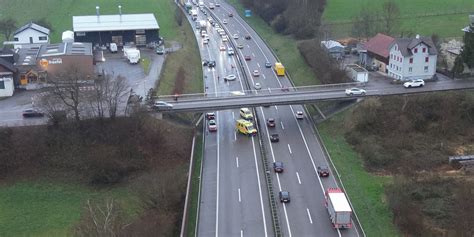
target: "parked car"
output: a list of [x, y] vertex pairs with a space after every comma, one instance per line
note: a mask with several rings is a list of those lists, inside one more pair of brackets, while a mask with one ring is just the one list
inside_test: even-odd
[[290, 193], [287, 191], [280, 191], [279, 194], [280, 201], [283, 203], [289, 203], [290, 201]]
[[215, 113], [213, 112], [210, 112], [206, 113], [206, 118], [209, 120], [214, 120], [215, 118]]
[[39, 117], [43, 117], [44, 115], [45, 114], [39, 111], [40, 110], [32, 109], [33, 108], [29, 109], [23, 110], [22, 115], [24, 118]]
[[279, 135], [277, 134], [271, 134], [270, 137], [270, 141], [273, 142], [279, 142]]
[[251, 37], [248, 33], [246, 36], [245, 34], [245, 39], [248, 40], [252, 39], [251, 38]]
[[159, 101], [155, 102], [152, 106], [153, 109], [160, 110], [169, 110], [173, 109], [173, 105], [169, 103], [162, 101]]
[[283, 162], [280, 162], [278, 161], [273, 163], [273, 167], [274, 171], [278, 173], [282, 173], [284, 170]]
[[364, 95], [366, 94], [366, 90], [358, 88], [350, 88], [345, 90], [345, 94], [349, 96], [358, 95]]
[[317, 169], [318, 175], [321, 177], [328, 177], [329, 175], [329, 168], [326, 166], [318, 166]]
[[272, 66], [273, 65], [269, 62], [265, 62], [265, 67], [267, 68], [271, 68]]
[[165, 51], [163, 47], [158, 47], [156, 48], [156, 52], [159, 56], [160, 55], [164, 54]]
[[255, 69], [252, 74], [253, 74], [254, 77], [259, 77], [260, 75], [259, 70]]
[[216, 66], [216, 62], [214, 61], [209, 61], [208, 63], [208, 67], [211, 67], [209, 68], [214, 67]]
[[216, 121], [212, 119], [213, 120], [209, 120], [208, 125], [208, 130], [212, 132], [215, 131], [217, 131], [217, 126]]
[[237, 75], [231, 74], [229, 75], [228, 75], [224, 77], [224, 81], [232, 81], [236, 80], [237, 77], [235, 76]]
[[275, 119], [273, 118], [268, 118], [267, 121], [267, 126], [270, 127], [275, 127], [276, 123], [275, 125]]
[[250, 61], [251, 59], [250, 55], [245, 55], [244, 58], [246, 61]]
[[254, 88], [257, 90], [260, 90], [261, 88], [261, 84], [257, 82], [257, 83], [254, 84]]
[[425, 84], [424, 80], [420, 79], [416, 79], [418, 80], [413, 80], [406, 82], [403, 84], [405, 88], [418, 87], [423, 87]]
[[304, 117], [304, 115], [302, 111], [298, 111], [295, 113], [295, 117], [298, 119], [303, 119]]
[[216, 7], [220, 7], [221, 6], [219, 2], [218, 4], [216, 1], [215, 5]]

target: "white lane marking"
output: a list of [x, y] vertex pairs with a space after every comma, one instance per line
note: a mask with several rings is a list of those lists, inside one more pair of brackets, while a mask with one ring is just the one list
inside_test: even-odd
[[281, 126], [283, 130], [285, 129], [282, 121], [280, 122], [281, 124]]
[[275, 108], [278, 112], [278, 108], [275, 104]]
[[258, 186], [260, 198], [260, 202], [261, 206], [263, 223], [265, 236], [266, 237], [268, 236], [266, 222], [265, 214], [264, 210], [263, 197], [262, 193], [260, 177], [258, 167], [257, 157], [255, 145], [254, 137], [252, 137], [252, 143], [254, 155], [255, 169], [257, 176]]
[[237, 138], [236, 135], [237, 137], [237, 132], [234, 132], [234, 139], [236, 142]]
[[288, 144], [288, 149], [290, 154], [292, 154], [292, 152], [290, 144]]
[[239, 159], [240, 158], [236, 157], [236, 167], [239, 168]]
[[232, 118], [235, 119], [235, 114], [233, 110], [232, 113]]
[[261, 67], [259, 63], [257, 63], [257, 66], [260, 68]]
[[[287, 225], [288, 232], [290, 237], [292, 236], [291, 229], [287, 212], [286, 208], [286, 204], [283, 204], [285, 217]], [[275, 162], [275, 157], [272, 142], [271, 144], [270, 138], [271, 137], [267, 136], [267, 140], [270, 145], [270, 149], [272, 158], [272, 161]], [[276, 174], [279, 191], [282, 191], [281, 185], [279, 177], [279, 175], [278, 173]], [[266, 121], [265, 115], [263, 111], [262, 107], [260, 107], [260, 110], [262, 114], [263, 120]], [[269, 134], [268, 127], [266, 126], [265, 125], [266, 133]]]
[[241, 192], [239, 187], [238, 189], [238, 199], [240, 203], [241, 201]]
[[310, 213], [309, 209], [307, 207], [307, 213], [310, 223], [313, 224], [313, 223]]
[[301, 184], [301, 180], [298, 172], [296, 172], [297, 180], [298, 178], [298, 183]]
[[[221, 132], [217, 132], [217, 174], [216, 173], [217, 179], [217, 183], [216, 202], [216, 221], [215, 232], [215, 236], [218, 237], [218, 233], [219, 219], [219, 187], [220, 179], [219, 181], [220, 163], [219, 158], [220, 158], [219, 154], [220, 152], [219, 133]], [[219, 124], [219, 111], [217, 111], [216, 114], [217, 118], [216, 119], [217, 124]]]
[[249, 47], [251, 46], [247, 45], [248, 48], [251, 48]]
[[262, 76], [265, 80], [266, 78], [265, 74], [262, 74]]
[[241, 235], [239, 236], [243, 237], [243, 230], [241, 230]]
[[254, 53], [252, 53], [252, 56], [255, 58], [256, 57]]

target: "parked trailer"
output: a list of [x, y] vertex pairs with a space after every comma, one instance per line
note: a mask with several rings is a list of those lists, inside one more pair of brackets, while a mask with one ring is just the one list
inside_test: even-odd
[[128, 60], [131, 64], [136, 64], [139, 62], [140, 58], [140, 52], [137, 48], [128, 46], [124, 46], [123, 50], [124, 54], [124, 55]]
[[325, 193], [326, 201], [326, 207], [328, 211], [330, 219], [332, 224], [335, 229], [346, 228], [351, 228], [352, 224], [351, 220], [352, 210], [350, 206], [346, 196], [343, 191], [339, 188], [328, 188]]

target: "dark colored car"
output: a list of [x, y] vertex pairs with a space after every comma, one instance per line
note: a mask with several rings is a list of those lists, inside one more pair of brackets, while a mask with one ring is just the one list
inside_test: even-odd
[[211, 112], [207, 113], [206, 114], [206, 118], [209, 120], [214, 120], [215, 118], [215, 113]]
[[283, 92], [288, 92], [289, 90], [290, 89], [286, 86], [282, 86], [281, 89]]
[[270, 141], [273, 142], [279, 142], [279, 135], [277, 134], [271, 134], [270, 137]]
[[233, 17], [233, 13], [229, 12], [228, 15], [228, 17]]
[[265, 62], [265, 67], [267, 68], [271, 68], [272, 66], [273, 65], [269, 62]]
[[273, 164], [273, 168], [275, 172], [280, 173], [282, 173], [284, 171], [283, 162], [274, 162]]
[[25, 118], [36, 117], [43, 117], [44, 115], [43, 113], [37, 110], [33, 109], [27, 109], [22, 112], [22, 116]]
[[204, 66], [208, 66], [209, 62], [209, 61], [204, 59], [202, 62], [203, 67]]
[[244, 58], [246, 61], [250, 61], [251, 59], [250, 55], [245, 55]]
[[289, 203], [290, 201], [290, 195], [288, 191], [280, 191], [279, 194], [280, 201], [284, 203]]
[[248, 40], [252, 39], [251, 38], [251, 36], [247, 34], [246, 36], [245, 34], [245, 39]]
[[216, 66], [216, 62], [214, 61], [209, 61], [208, 63], [208, 67], [215, 67]]
[[319, 166], [317, 167], [318, 175], [321, 177], [328, 177], [329, 175], [329, 168], [325, 166]]
[[267, 126], [270, 127], [275, 127], [275, 119], [273, 118], [268, 118], [267, 121]]

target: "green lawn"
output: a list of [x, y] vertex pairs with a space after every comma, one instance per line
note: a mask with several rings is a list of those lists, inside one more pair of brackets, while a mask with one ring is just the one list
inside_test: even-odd
[[196, 236], [195, 235], [196, 221], [198, 217], [198, 209], [197, 211], [198, 206], [199, 194], [201, 179], [200, 181], [201, 171], [202, 156], [203, 142], [203, 136], [201, 135], [197, 137], [194, 152], [194, 161], [195, 161], [191, 183], [190, 204], [189, 202], [188, 213], [189, 211], [187, 230], [187, 236], [192, 237]]
[[[461, 37], [463, 33], [460, 29], [468, 25], [468, 13], [465, 11], [474, 11], [474, 1], [470, 0], [452, 0], [448, 1], [432, 0], [395, 0], [398, 4], [402, 18], [400, 28], [406, 31], [410, 31], [424, 35], [429, 35], [436, 33], [443, 37]], [[344, 0], [329, 0], [323, 16], [323, 20], [328, 23], [343, 22], [349, 21], [360, 12], [361, 7], [370, 6], [372, 11], [380, 11], [384, 1], [374, 0], [354, 0], [350, 1]], [[346, 36], [350, 34], [351, 30], [351, 25], [340, 25], [332, 27], [336, 36]], [[427, 14], [436, 13], [441, 14], [455, 12], [455, 11], [460, 13], [455, 15], [447, 15], [423, 17], [418, 17]]]
[[139, 0], [141, 1], [129, 0], [114, 1], [106, 0], [84, 0], [80, 1], [72, 0], [48, 0], [44, 1], [24, 0], [18, 0], [14, 1], [8, 0], [0, 0], [0, 17], [13, 17], [18, 22], [18, 27], [32, 20], [40, 19], [44, 17], [52, 24], [53, 30], [51, 37], [52, 43], [61, 41], [62, 32], [66, 30], [72, 30], [72, 16], [79, 15], [96, 15], [95, 6], [100, 6], [100, 14], [118, 14], [118, 4], [122, 5], [122, 14], [143, 13], [154, 13], [158, 21], [160, 28], [160, 35], [167, 39], [175, 39], [176, 35], [174, 15], [174, 2], [170, 0]]
[[290, 37], [277, 34], [273, 29], [260, 18], [254, 14], [251, 18], [244, 18], [243, 13], [244, 9], [238, 0], [229, 0], [227, 1], [236, 8], [240, 14], [254, 30], [258, 32], [261, 37], [265, 40], [278, 56], [286, 68], [292, 78], [295, 85], [299, 86], [320, 84], [311, 69], [306, 63], [297, 48], [297, 41]]
[[392, 181], [391, 177], [375, 175], [369, 173], [364, 169], [362, 161], [359, 156], [344, 139], [344, 118], [349, 115], [347, 111], [336, 116], [320, 125], [319, 128], [321, 136], [326, 146], [337, 169], [341, 175], [341, 180], [344, 184], [347, 193], [355, 209], [367, 236], [382, 236], [386, 237], [399, 235], [394, 224], [392, 222], [392, 214], [385, 201], [384, 192], [384, 185]]
[[0, 228], [0, 236], [68, 236], [72, 235], [71, 228], [79, 219], [83, 206], [88, 199], [92, 199], [101, 200], [107, 197], [111, 197], [118, 201], [127, 213], [130, 218], [136, 215], [140, 209], [134, 199], [133, 192], [129, 192], [124, 188], [115, 188], [108, 191], [98, 192], [79, 185], [57, 183], [37, 182], [20, 182], [10, 186], [0, 186]]

